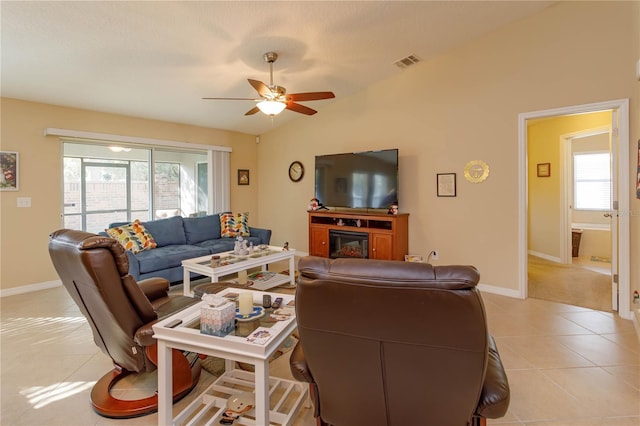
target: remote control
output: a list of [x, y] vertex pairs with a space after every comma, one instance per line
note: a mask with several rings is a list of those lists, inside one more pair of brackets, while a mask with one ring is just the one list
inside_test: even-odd
[[263, 295], [263, 297], [262, 306], [266, 309], [270, 308], [272, 305], [271, 296], [269, 295]]
[[279, 308], [283, 300], [282, 297], [277, 297], [273, 303], [271, 304], [271, 308], [273, 308], [275, 310]]
[[182, 323], [182, 320], [178, 319], [174, 320], [165, 325], [168, 328], [174, 328]]

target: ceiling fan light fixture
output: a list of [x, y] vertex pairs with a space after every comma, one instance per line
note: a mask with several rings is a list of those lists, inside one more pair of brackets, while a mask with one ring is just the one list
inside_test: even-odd
[[279, 114], [285, 109], [286, 105], [284, 102], [273, 100], [264, 100], [257, 103], [257, 107], [261, 110], [260, 111], [267, 115], [274, 116]]
[[248, 116], [261, 112], [273, 118], [285, 109], [298, 113], [308, 115], [313, 115], [318, 112], [297, 102], [331, 99], [335, 98], [334, 93], [329, 91], [319, 92], [309, 92], [286, 95], [286, 88], [273, 84], [273, 63], [277, 60], [278, 56], [276, 52], [267, 52], [264, 56], [264, 60], [269, 63], [270, 73], [269, 85], [257, 80], [251, 79], [247, 79], [249, 83], [257, 92], [260, 97], [259, 99], [241, 98], [219, 98], [207, 97], [202, 99], [221, 100], [250, 100], [258, 103], [243, 115]]

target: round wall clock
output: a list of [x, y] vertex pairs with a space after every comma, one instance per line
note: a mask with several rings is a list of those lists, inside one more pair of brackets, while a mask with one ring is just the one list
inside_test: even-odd
[[470, 182], [475, 183], [479, 183], [485, 181], [489, 174], [489, 168], [488, 164], [483, 161], [479, 160], [472, 160], [465, 165], [464, 171], [464, 175], [466, 179]]
[[303, 164], [299, 161], [293, 161], [289, 167], [289, 178], [294, 182], [298, 182], [303, 178], [304, 174], [304, 168]]

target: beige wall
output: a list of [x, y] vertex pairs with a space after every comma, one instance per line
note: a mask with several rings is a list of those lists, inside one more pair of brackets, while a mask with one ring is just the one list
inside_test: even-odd
[[[251, 224], [259, 227], [257, 203], [258, 184], [253, 182], [248, 186], [237, 187], [237, 168], [250, 169], [254, 178], [257, 171], [257, 153], [254, 136], [237, 133], [164, 122], [154, 121], [2, 98], [0, 116], [2, 124], [0, 146], [1, 150], [18, 151], [20, 155], [19, 192], [0, 192], [0, 259], [1, 263], [0, 288], [5, 290], [26, 285], [46, 283], [58, 279], [49, 259], [47, 250], [48, 236], [51, 232], [62, 227], [61, 215], [61, 158], [59, 137], [43, 137], [44, 129], [50, 127], [150, 138], [232, 147], [230, 158], [231, 180], [231, 206], [234, 211], [248, 211], [251, 215]], [[31, 197], [32, 208], [17, 208], [17, 197]]]
[[[439, 264], [475, 264], [481, 272], [481, 281], [509, 292], [518, 289], [518, 114], [528, 112], [626, 98], [630, 98], [631, 140], [638, 140], [638, 83], [635, 78], [635, 65], [638, 58], [638, 2], [561, 2], [533, 16], [477, 40], [458, 50], [402, 71], [393, 77], [349, 98], [341, 99], [313, 117], [304, 117], [262, 136], [259, 147], [260, 179], [274, 182], [259, 193], [261, 219], [270, 221], [274, 241], [288, 240], [294, 248], [308, 249], [306, 204], [313, 195], [313, 156], [320, 154], [398, 147], [400, 151], [400, 210], [410, 213], [410, 253], [426, 255], [432, 249], [440, 250]], [[485, 183], [471, 184], [463, 178], [463, 167], [469, 160], [485, 160], [492, 170]], [[458, 196], [454, 198], [436, 198], [436, 173], [457, 172]], [[631, 200], [633, 245], [631, 260], [640, 258], [638, 213], [640, 206], [635, 197]], [[292, 160], [302, 160], [308, 172], [300, 183], [288, 181], [286, 170]], [[638, 289], [639, 265], [633, 261], [632, 289]], [[636, 148], [631, 166], [635, 170]]]
[[[611, 122], [611, 112], [606, 112], [565, 116], [536, 120], [532, 120], [527, 127], [528, 149], [528, 250], [556, 258], [562, 258], [560, 229], [562, 216], [561, 197], [561, 178], [563, 171], [562, 148], [561, 137], [580, 131], [593, 130], [609, 126]], [[542, 178], [537, 176], [537, 163], [551, 163], [551, 176]]]
[[[518, 251], [517, 116], [521, 113], [630, 97], [631, 130], [631, 228], [632, 290], [639, 289], [640, 257], [640, 203], [635, 197], [635, 179], [640, 101], [640, 86], [635, 77], [635, 65], [640, 56], [640, 2], [562, 2], [533, 16], [486, 36], [448, 54], [405, 70], [398, 70], [398, 75], [355, 95], [337, 101], [315, 116], [301, 118], [263, 135], [258, 146], [251, 136], [181, 125], [2, 99], [2, 149], [21, 151], [21, 192], [0, 192], [2, 289], [57, 280], [46, 253], [47, 234], [60, 226], [60, 159], [58, 142], [42, 136], [43, 128], [53, 127], [232, 146], [232, 210], [251, 212], [252, 223], [273, 229], [273, 243], [291, 242], [292, 247], [307, 251], [308, 243], [306, 206], [313, 195], [313, 161], [316, 154], [388, 148], [400, 148], [400, 210], [410, 213], [410, 252], [423, 255], [434, 249], [440, 250], [440, 264], [459, 263], [476, 265], [482, 273], [481, 281], [509, 292], [518, 289]], [[462, 177], [465, 163], [477, 159], [486, 160], [492, 170], [486, 182], [472, 185]], [[457, 172], [458, 196], [454, 198], [436, 198], [436, 173]], [[307, 173], [300, 183], [292, 183], [287, 176], [288, 164], [295, 160], [303, 161]], [[236, 186], [237, 168], [251, 169], [251, 186]], [[32, 196], [33, 208], [16, 209], [16, 196]]]

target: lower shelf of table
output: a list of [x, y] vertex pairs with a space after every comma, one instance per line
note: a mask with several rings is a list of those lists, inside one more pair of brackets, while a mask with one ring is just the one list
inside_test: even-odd
[[274, 276], [267, 280], [261, 281], [263, 280], [254, 280], [253, 284], [250, 288], [255, 290], [266, 291], [271, 289], [275, 287], [281, 286], [285, 284], [289, 284], [290, 286], [291, 276], [277, 273]]
[[[254, 373], [242, 370], [235, 369], [223, 374], [179, 414], [173, 421], [172, 425], [218, 425], [226, 408], [227, 399], [232, 395], [242, 392], [253, 392], [255, 386]], [[309, 405], [308, 384], [270, 376], [269, 381], [270, 411], [269, 415], [270, 425], [285, 426], [291, 425], [300, 407], [304, 404]], [[256, 425], [254, 410], [250, 410], [234, 421], [234, 425]]]
[[192, 285], [191, 290], [195, 296], [200, 297], [204, 293], [215, 293], [228, 286], [260, 291], [268, 291], [276, 287], [285, 288], [295, 288], [295, 285], [291, 285], [291, 277], [285, 274], [277, 273], [275, 275], [267, 280], [258, 280], [252, 281], [252, 286], [239, 284], [237, 279], [226, 280], [205, 284]]

